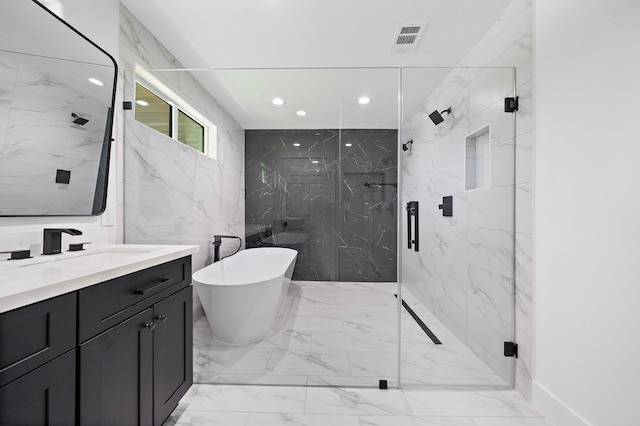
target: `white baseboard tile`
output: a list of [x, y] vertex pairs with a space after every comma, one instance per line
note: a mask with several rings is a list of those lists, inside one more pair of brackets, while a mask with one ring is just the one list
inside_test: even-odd
[[556, 426], [594, 426], [586, 420], [547, 389], [534, 380], [533, 385], [532, 401], [535, 407], [549, 420]]

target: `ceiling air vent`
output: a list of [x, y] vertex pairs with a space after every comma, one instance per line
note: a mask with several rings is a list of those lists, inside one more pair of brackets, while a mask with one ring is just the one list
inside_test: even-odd
[[423, 25], [415, 24], [409, 24], [407, 25], [401, 25], [395, 35], [391, 53], [412, 53], [422, 33]]

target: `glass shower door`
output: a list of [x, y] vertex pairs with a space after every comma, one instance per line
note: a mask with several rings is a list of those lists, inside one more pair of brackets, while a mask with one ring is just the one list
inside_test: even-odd
[[[231, 93], [252, 90], [248, 102], [260, 100], [256, 115], [270, 116], [273, 121], [251, 116], [254, 127], [245, 128], [245, 218], [247, 226], [270, 229], [271, 235], [257, 242], [258, 246], [281, 246], [297, 249], [298, 257], [286, 304], [272, 333], [263, 341], [240, 348], [217, 347], [212, 341], [198, 341], [203, 350], [196, 353], [196, 359], [204, 362], [195, 369], [206, 382], [378, 387], [380, 380], [387, 380], [389, 386], [397, 385], [398, 313], [396, 273], [397, 190], [398, 69], [274, 69], [270, 70], [226, 70], [210, 71]], [[223, 359], [217, 375], [204, 372], [207, 353]], [[358, 98], [367, 93], [377, 107], [358, 104]], [[285, 103], [277, 107], [269, 105], [275, 95], [285, 98]], [[303, 108], [307, 115], [296, 115]]]
[[403, 309], [401, 333], [401, 382], [403, 386], [419, 385], [512, 386], [514, 373], [514, 358], [504, 357], [504, 343], [513, 341], [514, 328], [515, 220], [515, 148], [514, 115], [504, 111], [505, 97], [514, 96], [514, 70], [510, 68], [477, 68], [421, 69], [415, 68], [402, 70], [402, 93], [403, 97], [401, 139], [408, 149], [401, 154], [402, 174], [402, 205], [412, 201], [419, 202], [420, 251], [408, 246], [407, 219], [402, 215], [400, 252], [401, 262], [401, 293], [407, 309]]

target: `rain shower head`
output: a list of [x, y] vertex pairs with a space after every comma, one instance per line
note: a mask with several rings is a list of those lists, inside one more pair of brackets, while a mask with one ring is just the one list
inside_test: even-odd
[[437, 125], [444, 121], [444, 119], [441, 114], [446, 113], [450, 115], [452, 111], [451, 107], [448, 108], [440, 112], [437, 111], [437, 110], [428, 115], [430, 116], [429, 117], [435, 125]]
[[403, 144], [402, 143], [402, 147], [403, 151], [407, 151], [409, 149], [409, 145], [413, 143], [413, 140], [409, 140], [409, 141]]

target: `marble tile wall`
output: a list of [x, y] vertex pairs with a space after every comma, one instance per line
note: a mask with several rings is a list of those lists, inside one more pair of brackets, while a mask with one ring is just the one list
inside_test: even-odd
[[[31, 215], [54, 214], [60, 215], [91, 214], [93, 207], [99, 160], [101, 154], [107, 111], [101, 108], [84, 92], [72, 85], [76, 82], [59, 73], [51, 59], [31, 58], [4, 52], [0, 67], [0, 178], [2, 182], [0, 190], [0, 215]], [[69, 184], [56, 184], [55, 180], [57, 168], [71, 171]], [[89, 120], [84, 126], [73, 124], [72, 112]]]
[[[244, 235], [244, 130], [202, 87], [189, 72], [158, 73], [153, 75], [217, 126], [217, 144], [215, 158], [205, 155], [154, 130], [135, 121], [133, 111], [124, 111], [124, 243], [188, 244], [200, 245], [200, 252], [193, 255], [193, 271], [197, 270], [212, 262], [212, 240], [214, 234]], [[123, 71], [124, 100], [134, 101], [134, 69], [178, 69], [182, 68], [172, 55], [121, 5], [120, 30], [120, 67]], [[203, 315], [196, 296], [194, 317]], [[233, 251], [235, 247], [222, 247], [222, 254]]]
[[382, 281], [396, 281], [396, 253], [397, 135], [395, 130], [363, 129], [329, 130], [246, 130], [246, 211], [247, 225], [271, 225], [277, 241], [278, 234], [295, 233], [305, 235], [304, 241], [292, 246], [300, 251], [294, 276], [297, 280]]
[[[471, 67], [509, 67], [505, 68], [465, 68], [454, 70], [432, 94], [428, 96], [418, 112], [404, 114], [408, 117], [402, 130], [402, 140], [414, 139], [412, 149], [403, 159], [403, 201], [420, 200], [421, 219], [420, 254], [402, 249], [402, 281], [449, 329], [508, 382], [515, 373], [515, 388], [530, 399], [531, 381], [532, 241], [531, 195], [533, 138], [531, 89], [532, 85], [531, 2], [515, 0], [506, 10], [505, 14], [459, 65]], [[464, 137], [487, 124], [491, 126], [491, 171], [489, 188], [472, 191], [464, 191]], [[503, 96], [512, 95], [515, 86], [521, 107], [516, 114], [515, 132], [511, 115], [503, 112]], [[515, 341], [520, 345], [520, 357], [514, 362], [502, 356], [502, 342], [512, 338], [515, 329]], [[437, 207], [444, 195], [454, 195], [454, 215], [450, 218], [443, 217]], [[441, 110], [450, 106], [454, 110], [438, 127], [426, 116], [435, 109]]]

